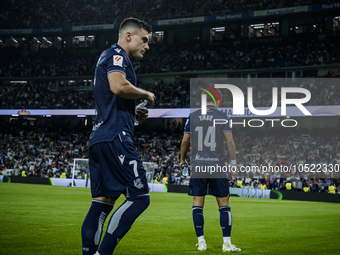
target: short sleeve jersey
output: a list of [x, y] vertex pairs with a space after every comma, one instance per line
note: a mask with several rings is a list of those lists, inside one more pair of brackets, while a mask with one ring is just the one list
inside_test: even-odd
[[[191, 134], [191, 156], [192, 160], [211, 162], [222, 160], [224, 160], [225, 155], [224, 142], [225, 138], [224, 136], [224, 132], [233, 132], [229, 125], [230, 119], [226, 114], [220, 111], [216, 108], [212, 106], [208, 106], [208, 110], [206, 115], [202, 115], [200, 110], [190, 113], [185, 125], [184, 132]], [[213, 121], [214, 119], [225, 120], [229, 121], [225, 124], [215, 124], [215, 128]], [[220, 120], [219, 123], [223, 123]]]
[[117, 44], [113, 44], [110, 48], [106, 49], [101, 55], [97, 63], [95, 72], [94, 83], [94, 96], [96, 112], [96, 116], [89, 142], [89, 146], [102, 142], [110, 142], [120, 133], [124, 131], [132, 135], [133, 136], [134, 131], [135, 99], [124, 99], [114, 94], [110, 89], [110, 85], [108, 79], [108, 74], [112, 72], [119, 72], [123, 73], [128, 81], [135, 86], [137, 86], [137, 81], [135, 72], [131, 62], [125, 50]]

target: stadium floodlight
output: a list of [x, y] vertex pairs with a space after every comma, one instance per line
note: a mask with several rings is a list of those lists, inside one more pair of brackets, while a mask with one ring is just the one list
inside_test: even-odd
[[27, 81], [10, 81], [11, 84], [27, 84]]
[[214, 30], [216, 32], [224, 32], [225, 31], [225, 27], [216, 27], [211, 29]]

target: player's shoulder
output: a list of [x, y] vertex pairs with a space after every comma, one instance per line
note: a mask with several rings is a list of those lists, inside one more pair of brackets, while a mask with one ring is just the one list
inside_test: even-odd
[[213, 108], [212, 111], [213, 116], [214, 114], [214, 118], [218, 118], [229, 119], [229, 118], [226, 112], [222, 111], [221, 109]]
[[128, 57], [125, 51], [120, 47], [117, 44], [113, 44], [111, 47], [106, 49], [102, 54], [102, 55], [108, 56], [106, 57], [118, 56], [123, 58], [121, 59], [128, 59]]

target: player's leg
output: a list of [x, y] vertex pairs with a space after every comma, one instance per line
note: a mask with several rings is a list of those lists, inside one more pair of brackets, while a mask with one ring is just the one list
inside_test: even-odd
[[108, 224], [107, 230], [105, 234], [98, 250], [98, 254], [103, 255], [111, 255], [119, 242], [129, 230], [135, 221], [149, 205], [150, 203], [149, 189], [146, 177], [146, 173], [139, 155], [136, 149], [133, 145], [132, 138], [123, 135], [118, 138], [120, 139], [114, 141], [112, 149], [118, 155], [114, 156], [116, 161], [115, 165], [120, 168], [119, 171], [114, 171], [117, 179], [119, 179], [119, 183], [125, 187], [126, 193], [126, 200], [112, 215]]
[[83, 255], [93, 255], [97, 251], [102, 235], [104, 222], [111, 211], [117, 198], [111, 198], [100, 197], [96, 198], [93, 198], [91, 206], [85, 218], [81, 228], [82, 244]]
[[111, 211], [118, 197], [105, 198], [105, 194], [102, 189], [102, 184], [100, 171], [100, 167], [97, 155], [98, 149], [96, 145], [91, 147], [89, 151], [89, 163], [91, 174], [91, 190], [93, 198], [92, 201], [91, 206], [86, 216], [82, 225], [81, 231], [82, 241], [82, 255], [93, 255], [97, 251], [102, 235], [104, 222]]
[[198, 241], [198, 250], [205, 251], [207, 248], [206, 242], [204, 238], [204, 219], [203, 210], [204, 206], [205, 196], [207, 192], [207, 180], [205, 179], [192, 178], [190, 181], [189, 188], [189, 195], [193, 195], [193, 200], [192, 215], [195, 231]]
[[108, 224], [107, 230], [105, 234], [98, 250], [98, 254], [103, 255], [111, 255], [119, 242], [130, 229], [134, 222], [144, 210], [149, 206], [150, 200], [149, 193], [144, 195], [137, 196], [131, 197], [127, 197], [126, 201], [114, 212]]
[[203, 196], [194, 196], [193, 199], [193, 203], [192, 214], [195, 231], [198, 241], [198, 249], [203, 251], [207, 249], [206, 243], [204, 237], [204, 228], [203, 230], [204, 224], [204, 218], [203, 214], [204, 202], [205, 197]]
[[232, 222], [232, 218], [229, 203], [229, 184], [228, 179], [224, 178], [225, 179], [210, 179], [210, 188], [211, 192], [216, 198], [219, 209], [220, 215], [220, 225], [222, 229], [223, 238], [223, 242], [222, 251], [225, 252], [227, 251], [238, 252], [242, 250], [238, 248], [235, 245], [231, 244], [231, 236]]

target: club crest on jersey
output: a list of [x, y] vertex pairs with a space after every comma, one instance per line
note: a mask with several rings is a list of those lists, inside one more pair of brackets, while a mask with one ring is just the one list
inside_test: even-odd
[[134, 186], [139, 189], [140, 189], [144, 187], [143, 183], [142, 183], [140, 178], [136, 178], [138, 179], [134, 180]]
[[123, 67], [123, 57], [120, 55], [114, 55], [113, 58], [113, 64], [114, 66], [118, 66]]

